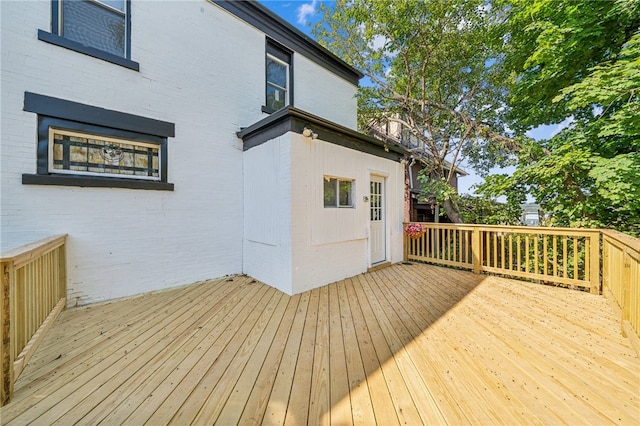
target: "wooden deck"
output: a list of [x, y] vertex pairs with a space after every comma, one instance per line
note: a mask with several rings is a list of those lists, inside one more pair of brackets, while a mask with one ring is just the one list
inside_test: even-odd
[[1, 424], [128, 424], [132, 425], [191, 424], [360, 424], [364, 425], [423, 424], [640, 424], [640, 362], [628, 341], [620, 336], [618, 319], [605, 299], [596, 295], [418, 264], [398, 264], [291, 297], [244, 276], [234, 277], [63, 312], [16, 383], [14, 399], [0, 411]]

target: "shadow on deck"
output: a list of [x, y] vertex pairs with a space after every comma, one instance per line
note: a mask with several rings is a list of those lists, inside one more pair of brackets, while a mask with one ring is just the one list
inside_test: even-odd
[[620, 336], [618, 319], [604, 298], [590, 294], [419, 264], [398, 264], [291, 297], [248, 277], [238, 276], [63, 312], [16, 383], [14, 399], [0, 411], [3, 424], [53, 423], [110, 424], [371, 424], [638, 424], [640, 409], [640, 362], [628, 341]]

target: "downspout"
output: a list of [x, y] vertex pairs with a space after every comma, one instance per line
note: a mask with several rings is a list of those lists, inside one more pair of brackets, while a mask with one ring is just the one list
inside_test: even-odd
[[411, 158], [411, 162], [409, 163], [409, 167], [410, 185], [410, 190], [413, 190], [413, 180], [412, 171], [412, 167], [415, 162], [415, 159], [412, 155]]
[[411, 155], [411, 161], [409, 164], [409, 175], [410, 179], [409, 192], [409, 220], [412, 220], [411, 215], [412, 217], [412, 203], [411, 199], [412, 196], [413, 184], [412, 167], [415, 162], [415, 158]]

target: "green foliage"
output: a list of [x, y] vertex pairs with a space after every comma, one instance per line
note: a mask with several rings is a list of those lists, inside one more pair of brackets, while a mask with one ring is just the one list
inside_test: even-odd
[[[518, 165], [515, 174], [490, 176], [479, 190], [488, 197], [506, 196], [511, 207], [530, 193], [550, 216], [550, 225], [608, 227], [640, 235], [640, 0], [596, 0], [588, 1], [538, 0], [337, 0], [332, 8], [323, 5], [324, 20], [313, 30], [321, 43], [367, 75], [369, 83], [358, 90], [359, 127], [396, 122], [409, 131], [415, 155], [422, 155], [429, 166], [425, 172], [427, 193], [441, 201], [452, 221], [483, 219], [466, 213], [460, 198], [446, 185], [454, 169], [463, 159], [485, 175], [494, 165]], [[524, 133], [538, 126], [563, 123], [564, 128], [548, 140], [537, 142], [527, 138]]]
[[464, 222], [468, 223], [500, 225], [520, 225], [522, 212], [521, 205], [526, 199], [524, 193], [516, 191], [508, 191], [506, 203], [500, 203], [488, 197], [477, 197], [466, 195], [461, 195], [450, 185], [443, 180], [439, 179], [434, 179], [422, 171], [417, 178], [422, 183], [423, 198], [434, 198], [439, 205], [444, 205], [447, 201], [453, 205], [460, 213]]
[[[490, 13], [485, 0], [435, 0], [427, 2], [420, 0], [337, 0], [332, 8], [321, 7], [325, 19], [314, 28], [314, 33], [322, 44], [365, 73], [371, 83], [358, 91], [359, 123], [361, 130], [366, 131], [368, 126], [395, 123], [407, 131], [405, 143], [410, 144], [415, 156], [421, 156], [429, 166], [426, 172], [438, 181], [450, 181], [456, 167], [463, 158], [485, 163], [508, 160], [507, 152], [500, 143], [493, 143], [504, 134], [499, 112], [505, 93], [498, 73], [493, 64], [501, 40], [495, 31], [494, 16]], [[448, 197], [444, 197], [446, 211], [452, 221], [460, 221], [459, 213]]]
[[640, 234], [640, 70], [640, 3], [636, 0], [601, 1], [585, 3], [554, 0], [508, 0], [509, 14], [505, 24], [506, 53], [504, 69], [510, 83], [508, 117], [513, 128], [521, 132], [542, 124], [569, 122], [568, 126], [549, 140], [540, 142], [522, 141], [522, 149], [517, 152], [518, 168], [512, 176], [491, 177], [479, 188], [482, 193], [494, 196], [507, 194], [515, 189], [530, 193], [551, 216], [551, 224], [561, 226], [611, 227], [634, 235]]
[[495, 225], [521, 225], [521, 218], [522, 210], [519, 203], [512, 199], [505, 203], [500, 203], [488, 197], [477, 197], [466, 195], [461, 195], [459, 203], [464, 222], [469, 223]]
[[558, 101], [557, 97], [563, 89], [581, 82], [588, 74], [590, 69], [615, 57], [639, 26], [638, 0], [576, 1], [554, 0], [499, 0], [495, 3], [509, 12], [504, 23], [505, 40], [504, 55], [505, 78], [510, 80], [510, 106], [508, 114], [515, 129], [524, 130], [542, 124], [559, 123], [569, 116], [588, 119], [593, 117], [593, 111], [587, 103], [578, 108], [569, 108], [568, 100]]

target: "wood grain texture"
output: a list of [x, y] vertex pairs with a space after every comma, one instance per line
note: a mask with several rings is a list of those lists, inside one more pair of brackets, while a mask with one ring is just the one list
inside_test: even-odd
[[291, 297], [245, 276], [198, 283], [191, 286], [62, 312], [15, 384], [14, 400], [1, 409], [2, 424], [173, 424], [358, 425], [423, 424], [638, 424], [640, 409], [640, 362], [629, 341], [621, 335], [618, 315], [608, 299], [588, 293], [419, 264], [398, 264]]

